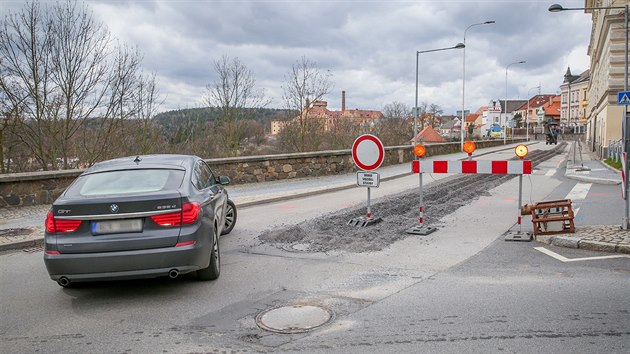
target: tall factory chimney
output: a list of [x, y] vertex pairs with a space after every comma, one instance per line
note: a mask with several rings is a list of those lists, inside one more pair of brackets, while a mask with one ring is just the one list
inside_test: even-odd
[[345, 112], [346, 106], [345, 91], [342, 91], [342, 109], [341, 107], [342, 112]]

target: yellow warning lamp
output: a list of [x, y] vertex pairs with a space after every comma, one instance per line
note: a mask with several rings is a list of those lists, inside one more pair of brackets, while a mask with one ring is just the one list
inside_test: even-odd
[[426, 150], [425, 146], [421, 144], [417, 144], [414, 148], [414, 154], [420, 158], [421, 158], [425, 155], [426, 151]]
[[476, 146], [475, 142], [471, 141], [465, 141], [463, 145], [463, 150], [470, 156], [476, 150]]
[[528, 153], [528, 149], [526, 145], [520, 144], [515, 147], [515, 153], [520, 159], [524, 159], [527, 155]]

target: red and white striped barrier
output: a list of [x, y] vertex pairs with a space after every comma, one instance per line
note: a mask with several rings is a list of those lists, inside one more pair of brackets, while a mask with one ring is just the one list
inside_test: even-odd
[[442, 160], [432, 161], [424, 161], [414, 160], [412, 163], [412, 173], [442, 173], [465, 174], [515, 174], [519, 175], [526, 174], [532, 174], [532, 160], [526, 160], [493, 161], [489, 160], [473, 160], [451, 161]]

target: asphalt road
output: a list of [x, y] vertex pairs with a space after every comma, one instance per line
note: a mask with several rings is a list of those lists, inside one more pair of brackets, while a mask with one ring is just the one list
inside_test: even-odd
[[[64, 290], [48, 278], [40, 252], [9, 251], [0, 255], [0, 352], [94, 353], [299, 352], [534, 352], [538, 353], [627, 352], [630, 341], [630, 258], [621, 258], [562, 262], [534, 248], [543, 247], [571, 258], [603, 255], [581, 250], [558, 249], [535, 242], [503, 242], [502, 233], [514, 226], [516, 217], [517, 179], [512, 179], [441, 221], [437, 232], [425, 237], [409, 237], [380, 252], [357, 254], [339, 252], [309, 253], [283, 250], [260, 242], [256, 237], [265, 229], [295, 223], [365, 201], [365, 194], [354, 189], [271, 204], [248, 207], [239, 211], [239, 223], [231, 235], [222, 238], [222, 276], [215, 282], [197, 282], [193, 277], [89, 284]], [[258, 328], [255, 316], [274, 307], [296, 304], [318, 306], [334, 312], [334, 319], [316, 330], [298, 334], [277, 334]], [[561, 178], [563, 157], [546, 161], [524, 184], [524, 200], [562, 199], [579, 183]], [[617, 223], [618, 186], [590, 186], [578, 213], [585, 221]], [[373, 197], [417, 187], [417, 175], [383, 183]]]

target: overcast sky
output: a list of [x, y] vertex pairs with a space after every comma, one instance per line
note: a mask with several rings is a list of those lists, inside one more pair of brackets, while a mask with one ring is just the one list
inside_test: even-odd
[[[335, 87], [326, 98], [330, 109], [341, 109], [341, 91], [346, 90], [346, 108], [381, 110], [387, 104], [397, 100], [413, 108], [415, 97], [415, 52], [450, 47], [464, 40], [464, 31], [471, 24], [493, 20], [495, 24], [471, 27], [466, 34], [466, 108], [475, 111], [493, 99], [504, 99], [506, 95], [506, 66], [525, 59], [526, 64], [510, 65], [507, 78], [507, 98], [524, 99], [535, 94], [540, 83], [542, 93], [557, 93], [567, 66], [577, 75], [589, 67], [587, 52], [592, 18], [582, 11], [548, 13], [547, 8], [556, 1], [568, 8], [584, 6], [584, 0], [547, 1], [531, 0], [427, 0], [407, 1], [385, 0], [362, 1], [348, 0], [237, 0], [229, 1], [207, 0], [144, 0], [133, 1], [95, 0], [87, 2], [96, 17], [101, 20], [116, 37], [130, 45], [136, 45], [144, 55], [144, 69], [157, 75], [160, 92], [165, 100], [159, 111], [204, 106], [203, 97], [206, 85], [214, 81], [213, 62], [222, 56], [237, 57], [255, 73], [257, 84], [271, 101], [269, 108], [283, 108], [282, 85], [290, 66], [303, 56], [315, 62], [321, 70], [330, 70]], [[462, 105], [463, 52], [461, 49], [419, 54], [419, 101], [438, 104], [446, 114], [454, 114]], [[9, 0], [2, 7], [2, 15], [22, 7], [23, 1]]]

